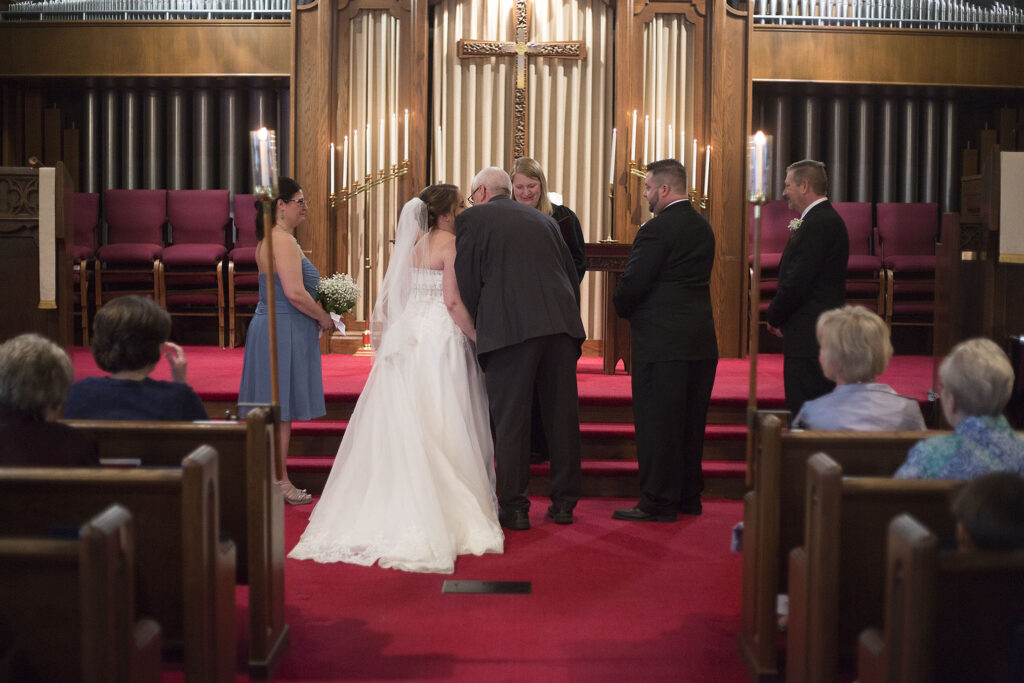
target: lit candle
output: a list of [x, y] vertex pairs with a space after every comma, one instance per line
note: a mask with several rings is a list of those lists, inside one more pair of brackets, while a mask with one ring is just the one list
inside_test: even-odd
[[360, 157], [358, 144], [359, 140], [358, 133], [358, 129], [353, 129], [353, 151], [352, 155], [353, 177], [354, 184], [359, 182], [359, 163]]
[[347, 189], [348, 185], [348, 163], [349, 141], [349, 137], [346, 135], [343, 140], [343, 181], [342, 185], [343, 189]]
[[379, 146], [378, 151], [379, 167], [382, 172], [385, 168], [385, 119], [379, 119], [380, 126], [379, 131]]
[[398, 142], [397, 121], [397, 115], [394, 111], [391, 115], [391, 145], [390, 143], [391, 151], [391, 166], [397, 166]]
[[643, 165], [646, 166], [649, 161], [649, 115], [645, 115], [644, 124], [644, 135], [643, 158]]
[[409, 140], [409, 114], [408, 109], [404, 109], [404, 149], [403, 160], [408, 160], [409, 158], [408, 146]]
[[707, 144], [706, 149], [705, 165], [703, 191], [705, 196], [709, 194], [709, 173], [711, 153], [711, 146]]
[[691, 189], [696, 190], [695, 174], [696, 170], [697, 158], [697, 140], [693, 138], [693, 147], [692, 164], [690, 169], [691, 183]]
[[259, 142], [260, 174], [260, 184], [263, 189], [271, 190], [268, 139], [269, 136], [267, 128], [261, 127], [258, 133]]
[[674, 158], [673, 135], [673, 127], [671, 123], [667, 127], [667, 154], [666, 158], [670, 159]]
[[616, 149], [617, 129], [613, 127], [611, 139], [611, 147], [609, 168], [610, 166], [609, 175], [609, 185], [614, 185], [615, 169], [615, 157]]
[[335, 146], [333, 142], [329, 143], [330, 165], [330, 178], [329, 193], [334, 193], [335, 185]]
[[634, 110], [632, 118], [631, 141], [630, 161], [636, 161], [636, 137], [637, 115], [637, 110]]
[[765, 190], [764, 176], [765, 166], [765, 161], [764, 154], [766, 146], [766, 136], [760, 129], [754, 136], [753, 167], [754, 169], [753, 174], [751, 191], [754, 196], [763, 198]]

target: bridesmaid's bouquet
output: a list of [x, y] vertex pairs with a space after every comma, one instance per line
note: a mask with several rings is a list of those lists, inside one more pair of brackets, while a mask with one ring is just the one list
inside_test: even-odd
[[317, 290], [317, 299], [324, 309], [331, 315], [337, 329], [343, 334], [345, 333], [345, 326], [340, 316], [352, 309], [356, 302], [360, 292], [359, 287], [348, 274], [336, 273], [332, 276], [320, 278]]

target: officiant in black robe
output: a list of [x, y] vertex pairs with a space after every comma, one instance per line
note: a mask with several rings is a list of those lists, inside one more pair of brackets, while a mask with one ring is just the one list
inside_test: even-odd
[[585, 334], [579, 312], [579, 284], [573, 260], [553, 218], [511, 199], [511, 181], [506, 171], [492, 166], [476, 174], [468, 199], [474, 206], [456, 216], [456, 275], [462, 300], [474, 319], [477, 333], [477, 353], [485, 379], [495, 437], [499, 522], [509, 530], [529, 529], [527, 488], [530, 474], [529, 457], [532, 400], [536, 393], [544, 416], [543, 426], [551, 462], [551, 503], [547, 515], [557, 523], [570, 524], [581, 487], [580, 446], [576, 368]]

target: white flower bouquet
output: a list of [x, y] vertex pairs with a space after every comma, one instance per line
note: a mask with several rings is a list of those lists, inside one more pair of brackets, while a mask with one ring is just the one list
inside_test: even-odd
[[317, 299], [324, 309], [331, 315], [337, 329], [344, 335], [345, 327], [341, 316], [353, 308], [360, 293], [359, 287], [348, 274], [336, 273], [333, 276], [320, 278], [317, 290]]

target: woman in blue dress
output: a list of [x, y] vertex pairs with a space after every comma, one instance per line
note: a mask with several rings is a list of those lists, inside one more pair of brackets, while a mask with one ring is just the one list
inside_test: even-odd
[[[283, 176], [279, 181], [279, 192], [273, 203], [274, 225], [269, 236], [273, 241], [275, 301], [281, 419], [277, 455], [275, 462], [276, 476], [286, 502], [296, 505], [313, 502], [310, 493], [296, 488], [289, 480], [285, 464], [289, 446], [292, 420], [314, 419], [326, 414], [318, 339], [321, 332], [334, 327], [331, 317], [319, 304], [315, 297], [319, 276], [317, 269], [304, 255], [295, 237], [296, 227], [306, 219], [307, 208], [302, 189], [295, 180]], [[244, 417], [253, 403], [270, 403], [271, 395], [267, 302], [267, 264], [266, 241], [262, 222], [257, 219], [256, 232], [258, 242], [255, 256], [259, 272], [259, 303], [247, 332], [239, 397], [239, 414]]]

